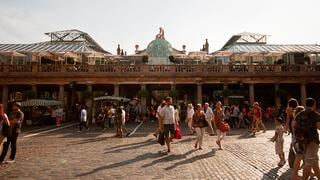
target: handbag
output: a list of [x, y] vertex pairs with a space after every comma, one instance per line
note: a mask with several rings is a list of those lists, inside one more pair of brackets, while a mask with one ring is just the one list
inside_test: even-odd
[[158, 143], [161, 145], [165, 145], [165, 136], [163, 132], [159, 132], [161, 133], [158, 135]]
[[176, 128], [175, 135], [175, 139], [181, 139], [182, 138], [181, 131], [180, 127], [178, 125]]
[[230, 127], [228, 123], [224, 122], [221, 122], [221, 124], [219, 128], [221, 132], [226, 132], [230, 131]]

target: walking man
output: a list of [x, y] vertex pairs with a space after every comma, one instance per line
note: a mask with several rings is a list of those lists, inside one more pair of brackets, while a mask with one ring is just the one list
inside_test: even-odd
[[167, 151], [169, 154], [171, 150], [170, 147], [170, 143], [174, 137], [175, 133], [175, 130], [178, 123], [176, 120], [175, 115], [175, 111], [173, 106], [172, 105], [172, 99], [171, 97], [167, 97], [165, 100], [166, 105], [161, 109], [159, 115], [160, 115], [161, 123], [160, 122], [161, 126], [160, 127], [165, 136], [165, 141], [168, 149]]
[[3, 149], [0, 158], [0, 163], [3, 163], [8, 150], [10, 143], [11, 145], [11, 150], [10, 159], [7, 161], [5, 162], [10, 163], [14, 163], [15, 161], [16, 150], [17, 142], [18, 135], [21, 133], [21, 126], [23, 122], [24, 118], [24, 114], [20, 109], [21, 106], [20, 103], [16, 102], [12, 104], [12, 111], [9, 117], [10, 125], [8, 131], [8, 135], [7, 140], [3, 145]]
[[311, 173], [312, 169], [319, 180], [320, 179], [319, 156], [318, 158], [319, 142], [319, 135], [317, 130], [320, 130], [320, 114], [315, 111], [316, 107], [316, 101], [312, 98], [306, 98], [306, 110], [300, 113], [296, 117], [296, 125], [295, 130], [296, 140], [298, 144], [304, 148], [304, 157], [303, 176], [303, 180], [308, 180]]
[[80, 117], [79, 132], [83, 131], [82, 130], [82, 126], [84, 126], [87, 130], [88, 131], [89, 129], [87, 123], [87, 110], [86, 110], [84, 105], [81, 106]]

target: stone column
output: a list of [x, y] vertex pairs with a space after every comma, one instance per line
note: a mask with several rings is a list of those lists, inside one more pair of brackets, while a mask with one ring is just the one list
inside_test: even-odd
[[202, 104], [202, 85], [203, 84], [199, 83], [197, 85], [197, 100], [196, 104]]
[[[175, 91], [176, 89], [176, 88], [175, 84], [171, 84], [171, 91]], [[173, 98], [173, 102], [175, 105], [177, 97], [172, 97]]]
[[32, 91], [35, 92], [36, 96], [36, 99], [38, 97], [37, 90], [37, 85], [36, 84], [32, 84], [31, 87]]
[[[141, 98], [141, 111], [143, 115], [144, 116], [146, 112], [146, 107], [147, 103], [146, 105], [147, 101], [147, 97], [143, 96]], [[141, 90], [145, 90], [146, 89], [146, 85], [145, 84], [141, 84]]]
[[305, 83], [301, 83], [300, 86], [300, 97], [301, 105], [303, 106], [307, 105], [305, 103], [305, 101], [307, 97], [306, 88], [306, 84]]
[[255, 100], [254, 95], [254, 85], [255, 84], [251, 83], [249, 85], [249, 101], [251, 106], [253, 104]]
[[[226, 105], [227, 107], [228, 103], [228, 97], [223, 96], [223, 105]], [[228, 84], [224, 83], [226, 84], [223, 84], [223, 91], [227, 90], [228, 88]]]
[[87, 112], [88, 118], [88, 120], [91, 124], [92, 122], [92, 117], [93, 105], [93, 101], [92, 92], [93, 92], [92, 88], [92, 84], [88, 84], [87, 87], [87, 89], [90, 94], [90, 96], [86, 103], [88, 107], [88, 114]]
[[275, 84], [275, 104], [277, 109], [278, 109], [281, 103], [281, 99], [280, 98], [277, 94], [278, 90], [280, 89], [280, 85], [279, 84]]
[[8, 85], [2, 85], [2, 101], [5, 112], [8, 112]]
[[119, 84], [114, 84], [114, 94], [112, 95], [116, 96], [119, 96]]
[[65, 104], [64, 101], [64, 85], [62, 84], [60, 85], [59, 86], [59, 93], [58, 100], [61, 101], [62, 101], [63, 106]]

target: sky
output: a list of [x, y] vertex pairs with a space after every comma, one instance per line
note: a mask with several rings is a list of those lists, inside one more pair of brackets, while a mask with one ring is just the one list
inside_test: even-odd
[[112, 53], [116, 53], [117, 43], [129, 54], [133, 54], [137, 43], [141, 49], [146, 48], [159, 32], [159, 27], [164, 27], [165, 37], [175, 49], [182, 49], [182, 45], [186, 45], [186, 51], [199, 51], [207, 38], [210, 45], [210, 52], [220, 49], [231, 36], [243, 32], [252, 32], [270, 35], [267, 43], [274, 44], [320, 44], [320, 0], [215, 0], [91, 0], [0, 0], [0, 44], [7, 43], [32, 43], [50, 40], [44, 33], [61, 30], [76, 29], [86, 32], [106, 50]]

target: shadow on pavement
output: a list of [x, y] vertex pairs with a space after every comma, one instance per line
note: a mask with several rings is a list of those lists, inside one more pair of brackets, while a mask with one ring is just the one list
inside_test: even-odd
[[153, 166], [159, 163], [172, 161], [177, 160], [184, 159], [188, 156], [187, 155], [191, 154], [196, 151], [198, 150], [194, 149], [191, 149], [193, 150], [190, 150], [187, 152], [183, 154], [177, 154], [179, 155], [171, 154], [170, 155], [163, 157], [165, 158], [158, 159], [151, 162], [152, 163], [145, 164], [142, 166], [143, 168]]
[[96, 168], [88, 172], [83, 173], [76, 175], [76, 177], [80, 177], [85, 176], [96, 173], [97, 172], [104, 170], [120, 167], [129, 165], [130, 164], [148, 159], [152, 159], [161, 157], [167, 155], [162, 153], [156, 152], [158, 153], [148, 153], [140, 155], [132, 159], [116, 163], [103, 166]]
[[[137, 149], [139, 148], [148, 146], [157, 144], [157, 140], [155, 139], [147, 139], [149, 140], [137, 143], [127, 144], [114, 147], [108, 149], [112, 151], [108, 151], [104, 152], [104, 154], [115, 153], [119, 153], [126, 150], [130, 150]], [[111, 150], [112, 149], [114, 150]]]
[[195, 156], [191, 157], [193, 158], [186, 159], [184, 160], [173, 164], [172, 166], [165, 168], [165, 170], [170, 170], [175, 168], [181, 165], [188, 164], [192, 163], [199, 160], [209, 158], [215, 156], [215, 150], [211, 150], [213, 151], [209, 151], [208, 153]]
[[133, 143], [129, 144], [126, 144], [115, 146], [108, 148], [104, 149], [107, 150], [105, 151], [119, 148], [125, 147], [138, 145], [146, 143], [147, 145], [149, 141], [150, 142], [154, 142], [155, 139], [148, 139], [148, 140], [140, 142]]
[[67, 146], [74, 145], [86, 144], [91, 143], [103, 141], [111, 138], [115, 138], [113, 137], [97, 137], [99, 138], [94, 138], [86, 139], [79, 141], [73, 141], [67, 144]]
[[276, 179], [280, 176], [277, 174], [279, 170], [281, 167], [276, 167], [270, 170], [266, 173], [264, 174], [262, 178], [263, 180]]

